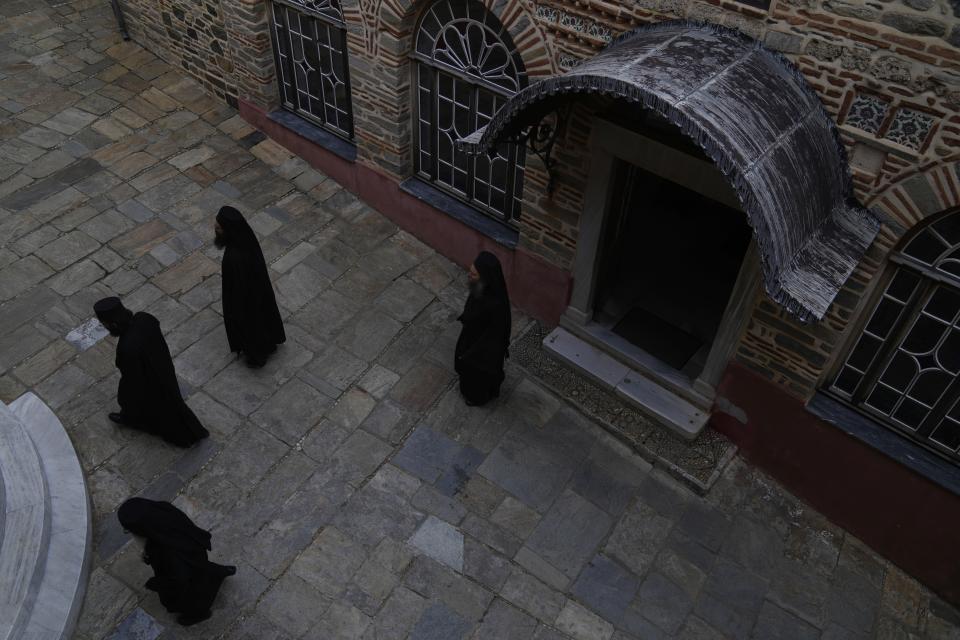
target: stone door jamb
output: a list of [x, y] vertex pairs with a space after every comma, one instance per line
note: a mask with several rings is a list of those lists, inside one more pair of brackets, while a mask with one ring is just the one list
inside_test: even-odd
[[[603, 119], [595, 118], [590, 140], [591, 167], [586, 186], [573, 272], [574, 282], [570, 302], [563, 315], [563, 324], [571, 328], [585, 327], [592, 321], [600, 248], [612, 195], [611, 186], [616, 160], [621, 159], [693, 189], [737, 210], [742, 210], [735, 193], [713, 164], [695, 158]], [[693, 385], [694, 390], [706, 398], [711, 398], [749, 318], [759, 285], [759, 258], [755, 242], [751, 239], [703, 371]]]

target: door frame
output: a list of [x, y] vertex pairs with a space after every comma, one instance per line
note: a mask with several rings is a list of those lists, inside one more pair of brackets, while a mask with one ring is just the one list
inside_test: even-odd
[[617, 160], [625, 161], [698, 192], [742, 213], [742, 208], [731, 186], [713, 163], [687, 154], [680, 150], [597, 116], [593, 123], [589, 146], [591, 165], [584, 194], [573, 274], [573, 288], [569, 304], [561, 319], [561, 325], [687, 398], [702, 405], [711, 401], [724, 370], [745, 328], [760, 288], [759, 258], [754, 237], [750, 241], [703, 370], [692, 382], [670, 368], [635, 353], [625, 353], [623, 341], [611, 340], [609, 331], [601, 330], [593, 323], [594, 307], [601, 249], [612, 196], [610, 192]]

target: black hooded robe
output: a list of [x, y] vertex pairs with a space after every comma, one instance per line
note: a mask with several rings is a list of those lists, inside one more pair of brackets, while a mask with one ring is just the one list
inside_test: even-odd
[[503, 363], [508, 354], [511, 328], [511, 318], [510, 305], [500, 265], [492, 254], [482, 252], [475, 263], [485, 290], [478, 296], [472, 295], [468, 298], [463, 312], [459, 318], [463, 325], [455, 350], [455, 369], [460, 378], [460, 390], [465, 399], [473, 405], [482, 405], [499, 396], [500, 387], [505, 377]]
[[210, 533], [196, 526], [187, 515], [169, 503], [132, 497], [118, 508], [118, 518], [124, 529], [146, 539], [143, 560], [154, 570], [154, 576], [146, 582], [145, 587], [157, 593], [162, 604], [170, 612], [183, 614], [187, 619], [204, 617], [209, 611], [225, 578], [235, 573], [235, 569], [208, 561], [207, 552], [212, 549]]
[[286, 340], [284, 328], [263, 254], [255, 235], [242, 215], [235, 209], [224, 207], [218, 215], [217, 220], [226, 232], [227, 241], [222, 262], [222, 308], [229, 346], [232, 352], [245, 352], [248, 362], [261, 365], [270, 353]]
[[156, 317], [144, 312], [134, 313], [128, 326], [119, 338], [116, 354], [116, 365], [121, 373], [118, 391], [118, 401], [122, 413], [134, 426], [156, 434], [178, 446], [189, 446], [210, 435], [187, 405], [181, 395], [170, 353]]

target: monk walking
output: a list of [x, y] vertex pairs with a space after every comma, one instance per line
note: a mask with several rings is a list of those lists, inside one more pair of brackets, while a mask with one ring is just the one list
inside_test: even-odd
[[512, 321], [508, 294], [500, 262], [491, 252], [481, 252], [472, 264], [468, 275], [470, 292], [463, 311], [458, 319], [463, 325], [455, 350], [455, 369], [460, 378], [460, 389], [467, 405], [479, 407], [498, 395], [504, 377], [503, 362], [508, 353]]
[[108, 414], [109, 419], [118, 424], [143, 430], [158, 435], [175, 445], [187, 447], [208, 436], [208, 432], [182, 398], [169, 349], [162, 334], [157, 318], [145, 312], [134, 313], [124, 307], [118, 297], [107, 297], [95, 303], [94, 310], [97, 317], [110, 334], [119, 337], [115, 362], [121, 373], [117, 397], [121, 412]]
[[245, 354], [247, 365], [253, 368], [263, 367], [268, 355], [276, 351], [277, 345], [285, 342], [285, 332], [261, 248], [254, 232], [239, 211], [229, 206], [223, 206], [217, 214], [215, 226], [215, 246], [225, 249], [222, 264], [222, 304], [225, 328], [231, 351]]
[[187, 515], [169, 503], [139, 498], [130, 498], [118, 508], [118, 518], [124, 530], [136, 536], [143, 546], [143, 560], [154, 570], [154, 576], [146, 582], [146, 588], [157, 593], [163, 606], [170, 612], [180, 614], [177, 620], [181, 625], [188, 626], [211, 617], [211, 606], [224, 579], [236, 573], [236, 567], [219, 565], [208, 560], [207, 552], [212, 549], [210, 533], [196, 526]]

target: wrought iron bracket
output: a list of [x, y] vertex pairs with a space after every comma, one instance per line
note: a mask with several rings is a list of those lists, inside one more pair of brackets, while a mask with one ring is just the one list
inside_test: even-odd
[[547, 114], [537, 123], [528, 127], [519, 135], [506, 141], [514, 144], [523, 145], [526, 149], [540, 158], [544, 165], [548, 174], [547, 194], [552, 194], [555, 185], [556, 177], [555, 169], [557, 162], [552, 153], [555, 144], [566, 121], [567, 109], [558, 108]]

